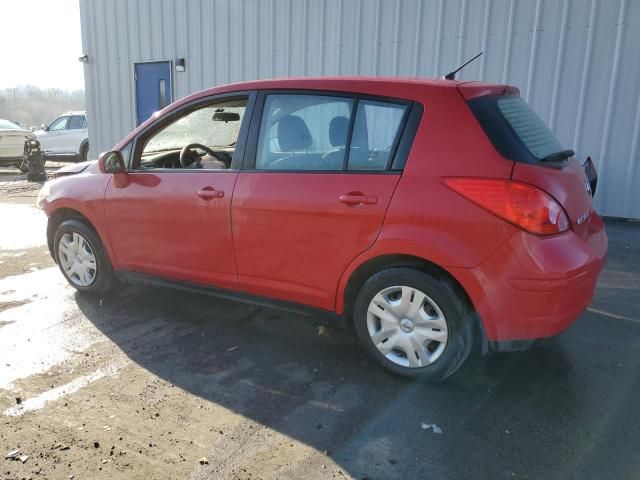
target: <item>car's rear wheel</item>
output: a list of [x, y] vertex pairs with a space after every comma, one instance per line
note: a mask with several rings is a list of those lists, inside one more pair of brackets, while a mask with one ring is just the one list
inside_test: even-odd
[[68, 282], [79, 291], [98, 294], [108, 291], [114, 283], [113, 271], [101, 241], [94, 230], [79, 220], [71, 219], [61, 223], [56, 232], [54, 240], [54, 250], [57, 264]]
[[408, 268], [391, 268], [375, 274], [363, 285], [356, 299], [354, 310], [355, 329], [361, 342], [370, 355], [386, 368], [401, 375], [436, 381], [444, 379], [456, 371], [468, 357], [473, 344], [472, 320], [468, 306], [447, 279], [436, 277], [420, 271]]

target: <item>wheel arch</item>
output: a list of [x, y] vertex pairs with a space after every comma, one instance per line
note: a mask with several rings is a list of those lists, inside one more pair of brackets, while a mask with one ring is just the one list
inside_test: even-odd
[[56, 231], [63, 222], [67, 220], [74, 219], [82, 222], [95, 231], [97, 235], [101, 238], [100, 234], [89, 218], [79, 211], [75, 209], [67, 207], [62, 207], [53, 211], [49, 216], [47, 226], [47, 244], [51, 255], [55, 261], [54, 244], [53, 246]]
[[410, 254], [386, 254], [373, 257], [363, 262], [354, 269], [349, 276], [344, 288], [338, 298], [337, 311], [341, 311], [350, 322], [353, 317], [353, 306], [359, 291], [362, 286], [372, 275], [388, 268], [401, 267], [412, 268], [428, 274], [447, 282], [450, 286], [465, 302], [468, 306], [480, 339], [482, 350], [486, 351], [487, 342], [483, 324], [471, 299], [462, 285], [449, 271], [433, 262], [421, 257]]

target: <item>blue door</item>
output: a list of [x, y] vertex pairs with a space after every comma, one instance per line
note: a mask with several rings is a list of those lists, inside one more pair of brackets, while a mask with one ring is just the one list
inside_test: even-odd
[[135, 63], [136, 102], [137, 122], [138, 126], [147, 119], [156, 111], [160, 110], [171, 103], [172, 94], [171, 79], [171, 62], [154, 62], [150, 63]]

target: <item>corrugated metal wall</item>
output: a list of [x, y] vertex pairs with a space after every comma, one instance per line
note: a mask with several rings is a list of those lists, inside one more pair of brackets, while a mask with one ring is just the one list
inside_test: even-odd
[[605, 215], [640, 218], [640, 27], [640, 0], [108, 0], [80, 0], [84, 53], [89, 55], [85, 76], [92, 154], [109, 148], [135, 126], [133, 64], [138, 61], [186, 59], [186, 73], [174, 72], [174, 100], [203, 88], [239, 80], [282, 76], [343, 75], [440, 76], [482, 49], [486, 54], [463, 71], [461, 78], [514, 83], [566, 146], [574, 148], [580, 158], [591, 154], [599, 167], [601, 178], [596, 204]]

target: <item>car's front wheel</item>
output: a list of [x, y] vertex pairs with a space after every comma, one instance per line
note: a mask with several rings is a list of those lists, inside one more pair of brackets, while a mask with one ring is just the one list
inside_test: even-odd
[[84, 162], [87, 161], [88, 157], [89, 145], [88, 143], [84, 143], [81, 147], [79, 154], [79, 158], [78, 156], [80, 162]]
[[354, 308], [355, 329], [361, 342], [370, 355], [386, 368], [400, 375], [423, 378], [434, 381], [442, 380], [456, 371], [469, 356], [473, 343], [473, 325], [469, 308], [447, 279], [436, 277], [420, 271], [408, 268], [391, 268], [374, 274], [363, 286], [357, 297]]
[[54, 250], [57, 264], [68, 282], [79, 291], [98, 294], [108, 291], [114, 283], [113, 271], [101, 241], [95, 231], [80, 220], [70, 219], [61, 223], [56, 232], [54, 240]]

